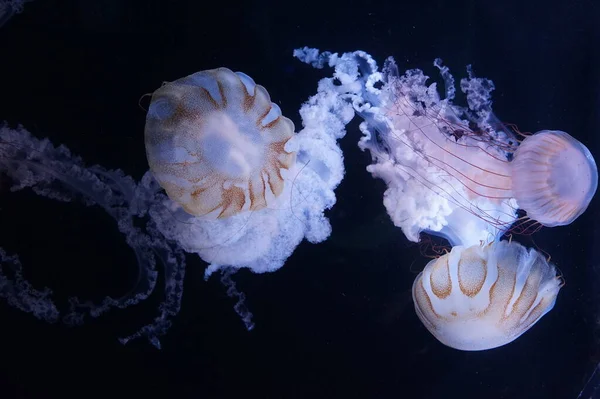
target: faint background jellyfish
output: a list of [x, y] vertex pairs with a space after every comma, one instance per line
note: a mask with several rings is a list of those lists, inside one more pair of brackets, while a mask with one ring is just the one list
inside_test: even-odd
[[24, 3], [32, 0], [0, 0], [0, 28], [15, 14], [17, 14], [23, 11]]
[[[304, 127], [298, 134], [294, 133], [294, 125], [271, 100], [267, 91], [245, 74], [224, 68], [199, 72], [163, 85], [153, 93], [147, 116], [145, 133], [146, 151], [151, 173], [168, 195], [163, 202], [152, 207], [150, 213], [158, 228], [167, 237], [175, 241], [187, 252], [196, 253], [209, 264], [205, 277], [222, 268], [248, 268], [257, 273], [273, 271], [281, 267], [304, 237], [312, 243], [322, 242], [330, 235], [331, 227], [323, 212], [335, 203], [334, 190], [341, 180], [344, 172], [341, 152], [335, 140], [344, 136], [345, 118], [352, 117], [351, 105], [341, 101], [342, 112], [320, 112], [329, 98], [314, 96], [300, 110]], [[236, 309], [249, 329], [252, 325], [241, 295], [234, 287], [230, 271], [226, 270], [222, 280], [228, 287], [228, 293], [238, 299]]]
[[[32, 314], [37, 318], [49, 322], [57, 322], [60, 316], [67, 325], [77, 325], [82, 323], [86, 315], [97, 317], [113, 307], [124, 308], [134, 305], [146, 299], [154, 290], [160, 269], [163, 273], [164, 297], [155, 319], [135, 333], [120, 340], [124, 343], [139, 336], [146, 336], [155, 346], [160, 347], [159, 336], [165, 333], [170, 325], [169, 318], [179, 311], [185, 270], [185, 259], [181, 250], [159, 233], [151, 219], [145, 218], [149, 204], [154, 201], [154, 191], [148, 189], [149, 184], [138, 184], [120, 171], [107, 170], [100, 166], [87, 167], [80, 158], [74, 155], [64, 146], [55, 147], [48, 139], [38, 140], [22, 127], [12, 129], [7, 126], [0, 126], [0, 172], [9, 178], [11, 191], [30, 189], [40, 196], [63, 202], [82, 201], [86, 206], [99, 206], [112, 218], [134, 252], [138, 262], [138, 273], [135, 284], [127, 294], [118, 298], [107, 297], [99, 304], [77, 298], [69, 299], [69, 309], [61, 310], [54, 303], [49, 289], [37, 290], [23, 276], [21, 263], [16, 255], [10, 255], [0, 248], [0, 295], [9, 305]], [[134, 220], [145, 220], [143, 228], [134, 225]]]
[[[584, 145], [566, 133], [546, 130], [530, 136], [518, 136], [497, 121], [491, 110], [491, 92], [495, 87], [490, 80], [475, 77], [469, 66], [467, 78], [461, 80], [460, 87], [466, 97], [468, 108], [453, 104], [456, 91], [453, 77], [439, 59], [434, 62], [445, 83], [445, 97], [441, 99], [436, 83], [427, 84], [428, 78], [418, 69], [408, 70], [401, 76], [393, 59], [389, 57], [380, 73], [372, 56], [360, 51], [341, 55], [305, 48], [294, 51], [297, 58], [316, 67], [323, 67], [326, 63], [335, 68], [334, 78], [342, 84], [331, 89], [353, 104], [355, 110], [365, 121], [360, 125], [363, 135], [358, 146], [370, 150], [374, 163], [367, 168], [376, 177], [383, 179], [388, 187], [384, 195], [384, 204], [394, 224], [401, 227], [408, 240], [417, 242], [421, 231], [443, 236], [453, 245], [470, 245], [491, 242], [498, 238], [517, 222], [513, 229], [525, 233], [534, 231], [539, 225], [552, 226], [569, 224], [586, 209], [597, 188], [597, 169], [593, 157]], [[517, 209], [527, 211], [527, 217], [518, 217]]]
[[482, 246], [477, 245], [469, 247], [456, 246], [448, 253], [428, 263], [424, 270], [415, 279], [412, 290], [416, 313], [426, 328], [442, 343], [456, 349], [471, 351], [490, 349], [510, 343], [532, 327], [539, 319], [553, 308], [559, 291], [563, 284], [554, 267], [538, 252], [533, 249], [527, 249], [517, 242], [498, 241]]

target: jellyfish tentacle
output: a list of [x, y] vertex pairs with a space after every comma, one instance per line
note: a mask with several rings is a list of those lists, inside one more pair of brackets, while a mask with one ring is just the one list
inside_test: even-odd
[[[165, 298], [156, 319], [135, 333], [134, 337], [145, 336], [156, 345], [160, 345], [158, 337], [166, 332], [170, 324], [169, 317], [177, 313], [180, 306], [185, 260], [182, 250], [164, 237], [157, 229], [153, 220], [148, 220], [144, 230], [134, 226], [134, 218], [143, 217], [149, 212], [149, 206], [160, 198], [156, 185], [146, 178], [139, 184], [120, 171], [107, 170], [99, 166], [86, 167], [81, 159], [73, 154], [64, 146], [55, 147], [47, 140], [39, 140], [22, 128], [12, 129], [6, 126], [0, 126], [0, 171], [13, 180], [12, 191], [29, 188], [39, 195], [51, 199], [68, 202], [79, 199], [89, 206], [96, 205], [105, 210], [107, 214], [115, 220], [118, 228], [135, 254], [138, 262], [138, 278], [129, 292], [119, 298], [105, 297], [99, 304], [71, 297], [69, 310], [62, 311], [62, 321], [69, 325], [82, 324], [87, 314], [96, 318], [113, 307], [126, 308], [145, 300], [155, 289], [160, 264], [164, 267]], [[10, 305], [35, 313], [36, 317], [51, 321], [57, 320], [61, 314], [52, 302], [49, 290], [35, 291], [20, 275], [20, 265], [17, 261], [6, 257], [0, 248], [0, 262], [12, 262], [17, 269], [11, 285], [0, 269], [0, 296], [6, 296]]]

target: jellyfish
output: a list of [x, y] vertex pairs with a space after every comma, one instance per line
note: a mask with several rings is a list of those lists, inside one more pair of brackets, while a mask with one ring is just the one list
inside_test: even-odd
[[[557, 226], [569, 224], [584, 212], [596, 191], [598, 175], [594, 158], [584, 144], [561, 130], [545, 130], [532, 135], [523, 135], [499, 122], [492, 112], [490, 94], [494, 89], [493, 81], [475, 77], [471, 68], [467, 68], [468, 77], [461, 80], [460, 87], [466, 98], [467, 107], [453, 104], [456, 92], [454, 77], [438, 58], [435, 63], [445, 84], [444, 97], [440, 96], [436, 83], [427, 84], [428, 78], [418, 69], [408, 70], [401, 76], [393, 59], [389, 57], [381, 71], [371, 56], [361, 50], [340, 55], [306, 47], [294, 50], [294, 57], [317, 68], [334, 67], [333, 77], [321, 79], [318, 89], [351, 104], [355, 113], [361, 118], [359, 148], [370, 151], [374, 162], [366, 168], [373, 176], [384, 180], [387, 185], [383, 202], [391, 219], [410, 241], [418, 242], [422, 232], [443, 236], [453, 246], [452, 251], [429, 263], [413, 283], [413, 297], [418, 317], [430, 332], [444, 344], [462, 350], [484, 350], [507, 344], [520, 336], [553, 307], [562, 282], [555, 270], [536, 250], [528, 250], [516, 242], [500, 241], [509, 228], [529, 234], [539, 226]], [[520, 216], [520, 209], [528, 216]]]
[[[462, 107], [453, 103], [456, 92], [454, 78], [438, 58], [434, 63], [445, 82], [445, 97], [441, 99], [436, 83], [427, 84], [428, 78], [418, 69], [408, 70], [401, 76], [393, 59], [389, 57], [381, 72], [370, 55], [360, 51], [338, 55], [307, 48], [294, 51], [297, 58], [318, 68], [328, 65], [335, 68], [334, 77], [324, 80], [320, 86], [325, 90], [333, 90], [353, 105], [355, 112], [364, 120], [360, 126], [363, 136], [359, 142], [359, 148], [370, 151], [374, 162], [367, 169], [375, 177], [383, 179], [388, 187], [384, 194], [384, 204], [394, 224], [400, 227], [409, 240], [417, 242], [422, 231], [444, 237], [453, 245], [469, 246], [496, 241], [512, 226], [515, 231], [531, 232], [541, 225], [550, 227], [569, 224], [585, 211], [597, 188], [598, 172], [593, 156], [583, 144], [565, 132], [554, 130], [545, 130], [532, 135], [518, 135], [498, 121], [491, 110], [491, 94], [495, 87], [490, 80], [475, 77], [471, 68], [467, 67], [468, 77], [461, 80], [460, 85], [469, 106]], [[526, 217], [519, 217], [518, 209], [525, 211]]]
[[25, 3], [32, 0], [0, 0], [0, 28], [15, 14], [22, 12], [24, 4]]
[[225, 218], [246, 210], [259, 210], [266, 207], [268, 195], [274, 201], [283, 191], [284, 177], [295, 161], [295, 152], [287, 151], [284, 147], [294, 134], [294, 125], [291, 120], [283, 116], [279, 107], [273, 103], [264, 87], [255, 84], [247, 75], [224, 68], [204, 71], [165, 85], [154, 92], [148, 114], [145, 131], [147, 159], [153, 174], [170, 198], [179, 204], [188, 213], [195, 216], [215, 216], [211, 218]]
[[458, 350], [475, 351], [495, 348], [509, 343], [523, 334], [553, 308], [559, 291], [563, 284], [562, 279], [557, 275], [556, 268], [534, 249], [528, 249], [514, 241], [496, 241], [485, 245], [475, 245], [470, 247], [456, 246], [448, 253], [429, 262], [414, 281], [412, 292], [416, 312], [423, 325], [442, 343]]
[[335, 141], [344, 135], [344, 114], [338, 117], [335, 113], [316, 114], [325, 98], [313, 97], [300, 110], [305, 128], [298, 133], [294, 133], [294, 125], [271, 100], [265, 88], [255, 83], [248, 75], [224, 68], [199, 72], [163, 85], [153, 93], [147, 116], [145, 135], [146, 151], [151, 173], [168, 195], [165, 202], [150, 212], [160, 231], [188, 252], [195, 253], [211, 265], [206, 269], [206, 276], [221, 268], [248, 268], [257, 273], [278, 270], [304, 237], [315, 244], [329, 237], [331, 227], [323, 212], [335, 203], [334, 189], [343, 177], [342, 155]]
[[238, 291], [232, 276], [238, 268], [246, 267], [257, 273], [278, 270], [304, 238], [313, 244], [325, 240], [331, 232], [331, 226], [324, 212], [335, 204], [335, 189], [344, 176], [343, 155], [336, 141], [345, 135], [344, 127], [353, 116], [351, 105], [321, 93], [311, 97], [299, 110], [304, 129], [295, 134], [293, 124], [270, 99], [268, 92], [243, 73], [221, 68], [200, 72], [163, 85], [153, 94], [147, 117], [145, 135], [146, 153], [150, 169], [139, 182], [119, 170], [108, 170], [98, 165], [90, 166], [63, 145], [55, 146], [47, 139], [38, 139], [23, 127], [13, 128], [0, 124], [0, 172], [9, 178], [11, 191], [28, 189], [45, 198], [65, 202], [80, 201], [89, 206], [98, 206], [109, 214], [135, 254], [138, 262], [138, 277], [129, 293], [119, 298], [107, 297], [98, 304], [81, 298], [71, 298], [67, 309], [62, 309], [53, 301], [51, 289], [36, 287], [25, 278], [19, 257], [0, 248], [0, 295], [9, 305], [50, 323], [61, 321], [71, 326], [83, 323], [86, 317], [98, 317], [114, 307], [125, 308], [144, 301], [155, 290], [158, 280], [165, 286], [156, 318], [132, 334], [119, 338], [122, 343], [145, 336], [155, 346], [161, 348], [160, 337], [165, 334], [181, 305], [186, 264], [185, 252], [196, 254], [210, 264], [206, 270], [206, 278], [221, 268], [221, 280], [227, 287], [227, 294], [238, 302], [233, 306], [248, 330], [253, 328], [252, 315], [245, 305], [244, 294]]
[[567, 225], [572, 222], [584, 212], [591, 200], [597, 188], [598, 175], [594, 158], [586, 147], [567, 133], [560, 131], [544, 130], [524, 139], [517, 148], [510, 163], [512, 180], [511, 188], [520, 207], [526, 211], [529, 217], [548, 227]]

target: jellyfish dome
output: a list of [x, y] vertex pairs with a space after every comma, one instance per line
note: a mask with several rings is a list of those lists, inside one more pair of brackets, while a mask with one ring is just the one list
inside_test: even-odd
[[295, 161], [295, 153], [286, 151], [285, 146], [295, 132], [293, 123], [282, 115], [278, 106], [270, 101], [270, 97], [264, 87], [255, 84], [247, 75], [224, 68], [203, 71], [164, 85], [153, 93], [152, 100], [148, 113], [145, 131], [147, 155], [150, 167], [155, 177], [171, 199], [180, 204], [185, 211], [195, 216], [211, 215], [222, 218], [247, 210], [257, 210], [267, 207], [267, 197], [275, 198], [283, 192], [284, 176]]
[[151, 210], [151, 214], [161, 232], [188, 252], [196, 253], [210, 265], [206, 272], [207, 276], [220, 268], [231, 267], [238, 269], [244, 267], [258, 273], [279, 269], [304, 237], [311, 242], [321, 242], [329, 236], [331, 227], [323, 212], [335, 203], [334, 189], [343, 178], [343, 157], [335, 141], [344, 135], [345, 119], [352, 118], [351, 105], [341, 102], [334, 112], [319, 112], [332, 101], [319, 95], [311, 98], [300, 111], [305, 128], [296, 135], [292, 121], [283, 116], [279, 107], [271, 102], [268, 92], [245, 74], [224, 68], [199, 72], [163, 85], [153, 94], [146, 121], [146, 151], [152, 175], [165, 190], [169, 198]]
[[416, 313], [427, 329], [442, 343], [456, 349], [472, 351], [489, 349], [504, 345], [516, 339], [530, 328], [543, 316], [553, 308], [559, 291], [563, 284], [554, 267], [540, 253], [515, 242], [498, 241], [482, 246], [477, 245], [469, 247], [456, 246], [447, 254], [431, 261], [415, 279], [412, 290]]
[[466, 68], [469, 76], [460, 81], [460, 88], [465, 95], [468, 107], [453, 104], [456, 92], [454, 77], [438, 58], [434, 63], [444, 80], [445, 90], [442, 98], [435, 82], [430, 84], [421, 70], [409, 70], [401, 75], [393, 58], [388, 58], [381, 72], [370, 55], [360, 51], [339, 55], [303, 47], [293, 52], [297, 58], [318, 68], [328, 65], [335, 69], [333, 77], [338, 83], [331, 90], [353, 105], [355, 111], [364, 121], [360, 126], [363, 136], [359, 143], [361, 149], [370, 151], [374, 163], [367, 168], [376, 177], [383, 179], [388, 187], [384, 194], [384, 204], [394, 224], [401, 227], [408, 240], [417, 242], [421, 231], [443, 236], [453, 245], [471, 246], [476, 244], [494, 242], [517, 221], [517, 209], [523, 209], [529, 217], [546, 226], [569, 224], [586, 209], [597, 188], [597, 169], [592, 156], [585, 146], [564, 132], [544, 131], [521, 139], [496, 119], [491, 108], [491, 93], [495, 86], [490, 80], [475, 77], [470, 67]]
[[594, 158], [584, 145], [565, 132], [545, 130], [526, 138], [519, 146], [514, 154], [514, 158], [511, 163], [512, 191], [520, 207], [526, 211], [528, 216], [545, 226], [550, 227], [569, 224], [584, 212], [597, 189], [598, 175]]

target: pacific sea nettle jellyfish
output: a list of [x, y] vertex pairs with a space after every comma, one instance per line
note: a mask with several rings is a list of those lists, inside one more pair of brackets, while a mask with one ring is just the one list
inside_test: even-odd
[[274, 271], [281, 266], [304, 237], [313, 242], [324, 241], [332, 229], [322, 212], [336, 202], [333, 190], [339, 183], [343, 175], [342, 155], [335, 141], [344, 135], [344, 124], [336, 113], [316, 113], [325, 99], [314, 96], [300, 110], [304, 129], [295, 135], [294, 125], [271, 100], [266, 90], [245, 74], [224, 68], [198, 72], [164, 85], [154, 92], [147, 116], [145, 135], [147, 155], [152, 174], [170, 198], [151, 212], [160, 230], [187, 251], [199, 254], [201, 258], [210, 264], [206, 276], [223, 267], [239, 268], [246, 267], [256, 272]]
[[440, 98], [436, 83], [426, 85], [428, 78], [419, 70], [408, 70], [401, 76], [393, 59], [387, 60], [382, 72], [378, 71], [375, 61], [364, 51], [340, 55], [304, 48], [295, 51], [297, 58], [320, 68], [327, 63], [335, 68], [334, 78], [342, 84], [334, 88], [339, 95], [352, 103], [356, 112], [365, 120], [360, 126], [364, 135], [358, 146], [371, 152], [374, 163], [367, 168], [373, 175], [386, 181], [388, 188], [384, 195], [384, 204], [393, 222], [402, 229], [408, 239], [417, 242], [422, 231], [443, 236], [453, 245], [471, 245], [490, 242], [500, 237], [516, 220], [519, 207], [527, 212], [528, 217], [545, 226], [568, 225], [586, 209], [597, 188], [597, 169], [593, 157], [585, 146], [565, 132], [547, 130], [522, 138], [520, 145], [517, 137], [496, 120], [492, 113], [490, 92], [495, 88], [490, 80], [474, 77], [470, 68], [468, 78], [462, 79], [460, 85], [469, 105], [465, 108], [454, 104], [455, 91], [454, 78], [438, 59], [434, 64], [440, 71], [446, 86], [444, 99]]
[[[230, 271], [246, 266], [257, 273], [279, 269], [303, 238], [314, 243], [325, 240], [332, 230], [323, 212], [335, 203], [334, 189], [343, 178], [343, 157], [336, 141], [345, 135], [344, 127], [354, 114], [350, 105], [344, 102], [333, 106], [331, 96], [318, 93], [301, 106], [300, 114], [304, 128], [295, 134], [293, 125], [270, 100], [266, 90], [246, 75], [222, 68], [195, 74], [164, 85], [155, 92], [147, 117], [146, 148], [151, 170], [144, 175], [139, 183], [119, 170], [108, 170], [98, 165], [88, 166], [64, 146], [55, 146], [47, 139], [39, 140], [21, 127], [15, 129], [0, 124], [0, 171], [10, 179], [12, 191], [30, 189], [40, 196], [64, 202], [79, 200], [90, 206], [99, 206], [110, 215], [134, 252], [138, 261], [138, 277], [130, 292], [120, 298], [107, 297], [99, 304], [71, 297], [68, 310], [61, 310], [54, 303], [49, 289], [38, 289], [26, 280], [18, 256], [0, 249], [0, 295], [9, 305], [49, 322], [63, 321], [70, 326], [82, 323], [86, 314], [97, 318], [112, 307], [125, 308], [146, 300], [160, 280], [164, 286], [164, 299], [154, 320], [134, 333], [121, 339], [122, 343], [146, 335], [154, 346], [160, 347], [159, 335], [165, 334], [181, 305], [185, 267], [184, 251], [197, 253], [210, 264], [206, 276], [218, 269], [227, 267], [221, 279], [228, 287], [228, 295], [239, 298], [235, 309], [249, 329], [253, 326], [250, 314], [243, 304], [244, 295], [235, 290]], [[158, 280], [159, 271], [164, 275]]]
[[584, 212], [597, 189], [597, 169], [593, 157], [584, 145], [565, 132], [548, 130], [520, 139], [497, 120], [492, 113], [490, 93], [494, 88], [492, 81], [474, 77], [470, 68], [466, 79], [459, 82], [469, 107], [453, 105], [456, 90], [453, 77], [440, 60], [434, 61], [445, 83], [445, 98], [441, 98], [435, 83], [427, 85], [428, 77], [419, 70], [408, 70], [401, 76], [393, 59], [389, 58], [381, 72], [370, 54], [360, 51], [340, 55], [308, 48], [294, 50], [296, 58], [319, 69], [327, 65], [335, 69], [333, 77], [322, 79], [318, 89], [351, 104], [355, 112], [362, 118], [360, 148], [371, 152], [373, 163], [366, 168], [376, 177], [382, 178], [388, 186], [384, 194], [384, 204], [394, 224], [401, 227], [408, 240], [417, 242], [422, 231], [446, 237], [454, 247], [451, 253], [432, 261], [413, 284], [416, 313], [428, 330], [444, 344], [463, 350], [491, 349], [514, 340], [552, 308], [561, 285], [555, 269], [534, 250], [527, 250], [517, 243], [499, 241], [502, 235], [518, 220], [514, 230], [528, 232], [526, 220], [518, 218], [518, 208], [525, 210], [529, 218], [544, 226], [567, 225]]
[[526, 331], [554, 306], [562, 281], [556, 274], [556, 269], [538, 252], [524, 247], [516, 242], [499, 241], [483, 246], [474, 245], [470, 247], [456, 246], [448, 253], [430, 262], [414, 281], [412, 291], [417, 315], [429, 331], [442, 343], [453, 348], [470, 351], [489, 349], [504, 345], [514, 340]]

